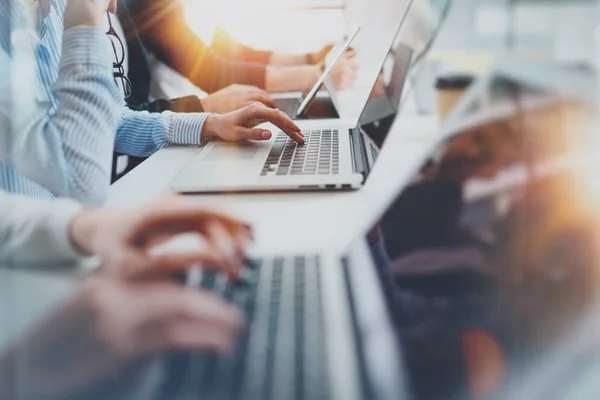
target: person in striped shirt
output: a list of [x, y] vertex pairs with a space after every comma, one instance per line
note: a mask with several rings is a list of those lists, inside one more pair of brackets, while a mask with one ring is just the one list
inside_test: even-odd
[[[39, 0], [33, 4], [25, 4], [28, 0], [0, 0], [0, 42], [4, 85], [9, 87], [0, 94], [0, 123], [4, 136], [0, 154], [0, 189], [10, 192], [38, 198], [71, 197], [85, 204], [101, 204], [106, 200], [110, 179], [112, 151], [135, 156], [148, 156], [160, 149], [173, 144], [197, 146], [204, 140], [216, 138], [232, 141], [247, 139], [264, 140], [271, 138], [271, 132], [255, 128], [256, 122], [268, 121], [273, 123], [298, 142], [303, 142], [302, 132], [285, 114], [256, 103], [229, 114], [185, 113], [132, 111], [125, 106], [122, 95], [107, 85], [107, 72], [115, 60], [110, 42], [99, 29], [101, 18], [92, 18], [81, 24], [69, 16], [85, 7], [77, 2], [62, 0]], [[22, 78], [28, 74], [22, 72], [32, 71], [34, 79]], [[35, 30], [27, 20], [33, 13]], [[118, 119], [117, 127], [113, 130], [114, 118]], [[23, 54], [28, 49], [34, 58]]]

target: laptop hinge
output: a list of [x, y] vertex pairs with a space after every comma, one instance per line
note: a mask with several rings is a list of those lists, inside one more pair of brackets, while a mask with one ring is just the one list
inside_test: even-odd
[[363, 136], [360, 133], [359, 129], [352, 129], [350, 132], [350, 138], [352, 155], [353, 167], [355, 173], [359, 173], [363, 175], [363, 179], [366, 179], [370, 171], [369, 165], [367, 157], [366, 148]]

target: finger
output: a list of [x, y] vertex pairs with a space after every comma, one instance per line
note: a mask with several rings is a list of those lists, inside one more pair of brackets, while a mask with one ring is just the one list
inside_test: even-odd
[[213, 252], [220, 254], [224, 261], [223, 266], [226, 272], [231, 276], [237, 276], [243, 265], [245, 258], [245, 247], [240, 246], [235, 236], [221, 225], [215, 223], [207, 225], [206, 237]]
[[136, 268], [132, 268], [127, 271], [127, 278], [142, 279], [154, 278], [175, 273], [187, 272], [191, 266], [199, 264], [203, 266], [219, 267], [224, 268], [226, 262], [220, 254], [209, 251], [187, 251], [189, 252], [163, 254], [157, 255], [147, 255], [145, 262]]
[[246, 224], [238, 225], [224, 224], [219, 220], [215, 220], [211, 222], [214, 224], [221, 225], [223, 229], [227, 231], [232, 238], [236, 241], [239, 252], [239, 257], [246, 258], [246, 251], [248, 247], [251, 243], [253, 239], [252, 230], [250, 226]]
[[256, 100], [260, 101], [263, 104], [268, 107], [273, 109], [277, 108], [277, 106], [273, 99], [265, 92], [258, 95]]
[[356, 54], [356, 52], [353, 48], [349, 48], [344, 55], [345, 58], [347, 59], [351, 59], [355, 58]]
[[258, 88], [259, 87], [254, 86], [250, 86], [251, 90], [250, 91], [253, 95], [257, 96], [260, 95], [269, 96], [268, 92], [266, 90]]
[[[294, 140], [300, 143], [304, 143], [303, 135], [299, 127], [284, 113], [279, 110], [268, 108], [259, 103], [260, 104], [248, 108], [246, 111], [246, 122], [249, 122], [256, 119], [265, 119], [267, 120], [279, 128]], [[249, 127], [247, 124], [244, 126]]]
[[113, 14], [116, 14], [117, 10], [117, 0], [110, 0], [108, 6], [108, 11]]
[[194, 321], [203, 323], [207, 326], [213, 326], [225, 330], [236, 331], [242, 328], [244, 324], [243, 316], [237, 308], [227, 302], [217, 295], [211, 292], [183, 286], [171, 283], [162, 282], [153, 284], [149, 283], [141, 284], [133, 294], [137, 299], [136, 304], [145, 311], [145, 322], [150, 323], [154, 322], [158, 323], [176, 321]]
[[244, 139], [255, 140], [259, 141], [264, 140], [268, 140], [272, 137], [272, 133], [268, 130], [258, 129], [254, 129], [242, 128], [239, 132], [240, 137]]
[[210, 224], [220, 227], [224, 231], [228, 233], [232, 239], [236, 241], [238, 251], [240, 257], [245, 257], [246, 250], [252, 240], [251, 230], [249, 230], [248, 226], [244, 225], [240, 227], [239, 225], [232, 225], [222, 224], [219, 220], [215, 220], [210, 222]]
[[247, 225], [233, 217], [227, 214], [218, 211], [179, 201], [171, 201], [167, 206], [160, 202], [148, 207], [147, 211], [140, 215], [139, 221], [132, 229], [129, 235], [128, 240], [134, 244], [143, 246], [152, 241], [153, 238], [169, 235], [171, 236], [182, 233], [205, 233], [205, 224], [211, 221], [218, 221], [229, 228], [246, 229]]
[[249, 128], [253, 128], [264, 123], [268, 122], [268, 120], [262, 119], [256, 119], [251, 121], [250, 121], [247, 126]]
[[142, 327], [153, 327], [153, 329], [141, 329], [136, 338], [136, 343], [139, 347], [138, 351], [153, 352], [171, 349], [196, 348], [213, 348], [217, 350], [227, 350], [231, 345], [235, 336], [244, 326], [243, 318], [239, 310], [212, 293], [165, 283], [158, 285], [145, 284], [143, 289], [135, 292], [136, 304], [140, 307], [138, 316]]
[[174, 324], [168, 327], [167, 340], [169, 349], [179, 350], [200, 349], [212, 350], [222, 354], [230, 354], [234, 347], [236, 338], [235, 334], [229, 331], [197, 323], [186, 322]]

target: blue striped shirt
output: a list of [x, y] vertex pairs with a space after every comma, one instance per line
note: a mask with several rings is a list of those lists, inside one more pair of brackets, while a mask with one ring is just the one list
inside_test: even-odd
[[[106, 200], [110, 177], [112, 150], [131, 155], [147, 156], [170, 144], [198, 145], [204, 122], [209, 114], [201, 113], [182, 114], [170, 112], [158, 114], [134, 111], [126, 108], [122, 96], [112, 77], [112, 63], [114, 56], [107, 36], [96, 28], [79, 27], [63, 32], [63, 15], [67, 0], [50, 0], [50, 13], [40, 20], [33, 47], [35, 67], [33, 77], [35, 99], [22, 110], [16, 104], [23, 104], [20, 93], [22, 88], [14, 83], [20, 72], [21, 65], [14, 62], [14, 55], [5, 49], [5, 56], [12, 61], [11, 72], [0, 79], [12, 79], [13, 91], [6, 112], [11, 120], [9, 132], [12, 143], [0, 153], [0, 188], [7, 191], [37, 198], [71, 197], [87, 204], [99, 204]], [[0, 43], [10, 43], [13, 50], [19, 47], [15, 42], [15, 31], [20, 25], [11, 20], [12, 30], [0, 29]], [[6, 20], [6, 8], [0, 8], [2, 21]], [[23, 0], [0, 0], [18, 3]]]

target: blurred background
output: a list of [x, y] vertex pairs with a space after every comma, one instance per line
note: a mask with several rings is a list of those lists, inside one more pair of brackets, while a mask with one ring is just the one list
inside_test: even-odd
[[[431, 40], [431, 49], [423, 66], [411, 73], [415, 86], [414, 95], [415, 107], [421, 113], [435, 113], [432, 87], [438, 75], [450, 72], [464, 72], [478, 75], [486, 71], [500, 55], [510, 53], [537, 60], [553, 60], [561, 63], [595, 65], [600, 41], [594, 39], [599, 24], [597, 17], [600, 13], [599, 1], [593, 0], [414, 0], [398, 40], [418, 51], [423, 50]], [[399, 0], [380, 0], [367, 2], [360, 0], [184, 0], [188, 25], [208, 44], [212, 42], [215, 27], [223, 28], [241, 42], [256, 48], [293, 53], [307, 52], [331, 42], [336, 42], [354, 29], [357, 21], [374, 12], [375, 7], [385, 7], [385, 2], [395, 2]], [[155, 61], [155, 84], [163, 94], [176, 97], [192, 93], [202, 96], [203, 92], [184, 79], [174, 79], [173, 70]]]
[[[436, 50], [444, 51], [465, 50], [480, 52], [513, 50], [562, 61], [592, 60], [590, 50], [594, 48], [593, 33], [597, 27], [598, 2], [594, 0], [460, 0], [452, 2], [452, 9], [435, 45]], [[351, 20], [358, 14], [368, 13], [369, 7], [359, 0], [186, 0], [188, 22], [202, 38], [210, 42], [214, 26], [220, 25], [241, 41], [253, 46], [281, 51], [300, 52], [308, 51], [328, 42], [339, 40]], [[433, 24], [439, 16], [448, 0], [413, 0], [412, 17], [418, 15]], [[261, 27], [262, 21], [270, 21]]]

